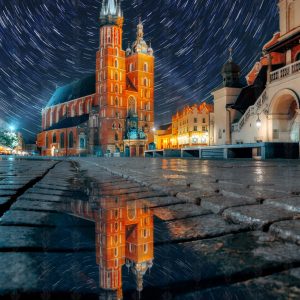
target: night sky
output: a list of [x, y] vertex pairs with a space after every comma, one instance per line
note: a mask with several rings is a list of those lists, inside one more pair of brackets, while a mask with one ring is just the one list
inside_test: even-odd
[[[151, 39], [156, 59], [156, 89], [155, 93], [156, 113], [156, 126], [170, 122], [172, 113], [186, 104], [212, 99], [209, 92], [221, 83], [220, 71], [228, 56], [228, 47], [234, 47], [234, 60], [241, 65], [243, 78], [250, 70], [254, 63], [261, 55], [261, 49], [278, 28], [277, 0], [127, 0], [123, 0], [122, 5], [125, 19], [123, 49], [127, 48], [128, 39], [133, 42], [139, 15], [143, 18], [146, 42]], [[0, 117], [22, 130], [25, 138], [33, 140], [40, 129], [41, 119], [40, 114], [57, 86], [61, 86], [94, 72], [95, 68], [95, 55], [99, 42], [99, 28], [97, 23], [102, 1], [98, 0], [0, 0]]]

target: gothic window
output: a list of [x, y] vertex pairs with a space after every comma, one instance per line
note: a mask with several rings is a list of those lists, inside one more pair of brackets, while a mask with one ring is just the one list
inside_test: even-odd
[[121, 129], [122, 129], [122, 127], [120, 123], [119, 122], [118, 128]]
[[65, 147], [64, 144], [65, 144], [64, 137], [65, 139], [64, 133], [61, 133], [60, 136], [60, 148], [64, 148]]
[[128, 112], [130, 112], [135, 113], [136, 111], [136, 102], [135, 98], [131, 96], [130, 98], [129, 96], [128, 103]]
[[117, 257], [118, 255], [118, 248], [115, 248], [114, 251], [114, 256]]
[[115, 93], [118, 93], [118, 85], [115, 85]]
[[144, 78], [144, 86], [148, 86], [148, 82], [147, 78]]
[[114, 62], [115, 68], [118, 68], [118, 60], [115, 60], [115, 64]]
[[73, 148], [74, 146], [74, 136], [72, 130], [69, 134], [69, 148]]
[[115, 98], [115, 106], [118, 106], [119, 104], [118, 98]]
[[115, 141], [118, 141], [119, 139], [117, 132], [115, 135]]
[[74, 117], [75, 115], [75, 105], [72, 105], [71, 110], [71, 117]]
[[113, 123], [112, 128], [112, 129], [116, 129], [116, 127], [115, 123]]
[[115, 75], [115, 79], [117, 82], [118, 78], [118, 73], [116, 71]]
[[144, 244], [144, 252], [145, 254], [148, 253], [148, 245], [146, 244]]
[[82, 137], [80, 139], [80, 147], [81, 149], [85, 149], [86, 147], [85, 143], [86, 145], [85, 139], [86, 138]]
[[52, 143], [56, 143], [57, 142], [56, 133], [54, 133], [52, 137]]
[[144, 63], [144, 72], [148, 72], [148, 63]]

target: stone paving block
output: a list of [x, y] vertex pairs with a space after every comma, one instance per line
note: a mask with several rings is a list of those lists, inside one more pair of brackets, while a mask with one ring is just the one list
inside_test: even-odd
[[176, 290], [191, 287], [202, 288], [206, 286], [212, 286], [226, 284], [239, 280], [255, 278], [264, 274], [273, 273], [275, 268], [278, 272], [287, 268], [292, 268], [300, 263], [300, 247], [294, 244], [290, 244], [279, 241], [275, 241], [269, 242], [270, 238], [268, 234], [261, 232], [244, 232], [240, 233], [227, 235], [215, 238], [175, 244], [169, 244], [159, 245], [155, 247], [154, 252], [155, 261], [148, 279], [145, 284], [145, 289], [149, 288], [149, 292], [154, 293], [156, 288], [163, 287], [168, 287], [168, 290]]
[[6, 205], [10, 200], [10, 197], [0, 197], [0, 208], [2, 205]]
[[126, 189], [122, 189], [108, 190], [104, 191], [100, 189], [98, 192], [100, 196], [111, 196], [124, 195], [138, 193], [145, 192], [149, 192], [149, 189], [144, 187], [137, 187], [139, 188]]
[[[0, 273], [0, 297], [8, 297], [10, 300], [15, 291], [19, 300], [20, 296], [17, 295], [36, 293], [36, 297], [30, 299], [40, 299], [42, 292], [44, 292], [46, 297], [50, 293], [66, 293], [71, 296], [74, 293], [73, 300], [78, 293], [99, 293], [98, 283], [99, 279], [99, 272], [98, 267], [95, 263], [95, 252], [85, 253], [0, 253], [0, 267], [2, 271]], [[56, 294], [56, 298], [60, 299], [64, 299], [63, 295]]]
[[300, 299], [300, 268], [296, 268], [290, 270], [272, 275], [257, 278], [245, 281], [245, 282], [208, 289], [177, 295], [172, 295], [172, 299], [177, 300], [204, 300], [227, 299], [244, 299], [267, 300], [273, 300]]
[[227, 197], [229, 196], [217, 195], [219, 196], [214, 196], [201, 199], [201, 206], [204, 208], [209, 209], [216, 214], [221, 213], [227, 208], [232, 207], [234, 207], [246, 205], [257, 204], [257, 200], [254, 198], [246, 197], [240, 196], [242, 197]]
[[179, 193], [184, 193], [188, 191], [190, 192], [191, 189], [185, 185], [186, 186], [178, 186], [169, 183], [163, 184], [161, 182], [157, 184], [153, 184], [149, 185], [150, 188], [154, 190], [161, 191], [167, 194], [172, 196], [176, 196]]
[[281, 238], [281, 239], [294, 242], [300, 245], [300, 220], [288, 220], [290, 221], [285, 221], [277, 222], [271, 225], [269, 231], [270, 229], [270, 233], [274, 234], [277, 237]]
[[205, 197], [214, 196], [218, 195], [217, 191], [214, 191], [213, 189], [207, 188], [209, 189], [192, 191], [183, 192], [179, 192], [176, 196], [176, 197], [189, 203], [199, 204], [201, 201], [202, 197]]
[[12, 196], [16, 194], [17, 192], [18, 191], [12, 189], [10, 190], [0, 190], [0, 197], [7, 196]]
[[145, 200], [142, 199], [142, 201], [146, 203], [148, 207], [152, 208], [159, 207], [166, 207], [170, 205], [179, 204], [185, 204], [185, 201], [183, 201], [175, 197], [167, 196], [169, 197], [150, 197]]
[[0, 221], [0, 225], [4, 225], [7, 226], [11, 225], [24, 226], [36, 226], [43, 227], [41, 226], [51, 227], [55, 226], [68, 227], [94, 227], [94, 222], [89, 222], [80, 218], [70, 215], [61, 213], [49, 212], [35, 211], [13, 210], [9, 210], [1, 217]]
[[66, 197], [54, 195], [48, 194], [49, 195], [42, 194], [38, 194], [26, 192], [18, 199], [20, 200], [24, 199], [25, 200], [32, 201], [36, 201], [53, 202], [62, 202], [66, 200], [71, 200], [67, 198]]
[[237, 233], [245, 230], [249, 227], [243, 224], [241, 225], [235, 224], [231, 224], [227, 222], [221, 217], [217, 215], [211, 214], [212, 215], [207, 215], [189, 218], [176, 221], [156, 222], [155, 227], [154, 238], [156, 243], [171, 242], [183, 240], [201, 239], [214, 237], [228, 234], [233, 233]]
[[11, 207], [11, 209], [15, 210], [44, 211], [49, 211], [49, 212], [53, 211], [58, 212], [63, 211], [64, 206], [60, 203], [51, 202], [37, 201], [32, 201], [23, 199], [21, 200], [17, 200]]
[[176, 205], [172, 205], [165, 207], [158, 207], [153, 209], [153, 212], [155, 216], [162, 220], [167, 221], [178, 219], [183, 219], [192, 217], [205, 215], [213, 213], [209, 210], [192, 204], [189, 205], [185, 204], [178, 204]]
[[233, 188], [229, 189], [220, 189], [220, 194], [231, 197], [238, 197], [242, 196], [244, 197], [255, 198], [256, 200], [260, 200], [273, 199], [287, 197], [289, 193], [264, 189], [260, 189], [248, 188], [247, 189], [243, 188]]
[[69, 227], [47, 228], [26, 227], [18, 226], [0, 226], [0, 252], [6, 250], [22, 251], [22, 249], [30, 250], [31, 249], [35, 251], [39, 250], [42, 251], [74, 251], [87, 250], [91, 251], [95, 249], [95, 235], [90, 228], [84, 227], [79, 230], [75, 230]]
[[296, 212], [300, 214], [300, 197], [288, 197], [290, 198], [268, 199], [264, 201], [264, 204], [268, 204], [285, 209], [291, 211]]
[[18, 190], [22, 188], [23, 186], [24, 188], [24, 184], [7, 184], [5, 185], [0, 185], [0, 191], [5, 190]]
[[69, 186], [64, 186], [66, 185], [60, 186], [62, 185], [56, 185], [46, 184], [38, 182], [39, 183], [36, 183], [33, 187], [33, 188], [42, 189], [54, 189], [58, 191], [68, 191], [72, 188]]
[[224, 211], [223, 215], [226, 219], [231, 221], [235, 223], [248, 225], [252, 228], [262, 228], [275, 222], [292, 219], [296, 216], [295, 212], [288, 211], [278, 207], [268, 204], [264, 205], [255, 205], [239, 207], [229, 208]]

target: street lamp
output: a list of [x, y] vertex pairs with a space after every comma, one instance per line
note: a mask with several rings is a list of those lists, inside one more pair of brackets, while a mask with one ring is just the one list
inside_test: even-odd
[[258, 114], [258, 118], [256, 122], [256, 125], [258, 129], [261, 127], [262, 123]]

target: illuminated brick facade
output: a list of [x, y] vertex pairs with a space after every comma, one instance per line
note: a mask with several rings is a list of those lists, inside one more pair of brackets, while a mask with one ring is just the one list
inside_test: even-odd
[[124, 20], [119, 1], [103, 1], [100, 17], [100, 38], [99, 49], [96, 55], [96, 74], [58, 89], [55, 93], [42, 113], [42, 132], [38, 136], [37, 143], [43, 155], [66, 155], [118, 153], [122, 152], [127, 156], [141, 156], [149, 145], [154, 142], [153, 130], [154, 122], [154, 61], [153, 50], [143, 39], [144, 33], [141, 19], [138, 25], [136, 41], [125, 52], [122, 47], [123, 25]]

